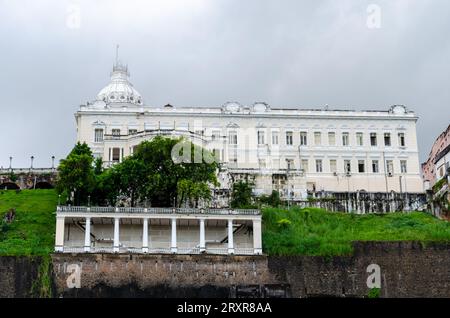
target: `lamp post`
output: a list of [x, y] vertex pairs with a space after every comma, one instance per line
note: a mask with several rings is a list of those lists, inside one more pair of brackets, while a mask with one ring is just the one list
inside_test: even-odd
[[31, 164], [30, 169], [33, 169], [33, 166], [34, 156], [31, 156]]
[[54, 170], [54, 164], [55, 156], [53, 156], [51, 157], [52, 161], [52, 170]]
[[12, 172], [12, 161], [13, 157], [11, 156], [10, 155], [9, 159], [10, 161], [9, 168]]

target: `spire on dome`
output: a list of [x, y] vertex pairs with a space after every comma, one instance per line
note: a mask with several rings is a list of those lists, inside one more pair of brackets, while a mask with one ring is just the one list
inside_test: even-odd
[[119, 46], [117, 43], [116, 48], [116, 54], [115, 63], [113, 66], [113, 73], [118, 72], [122, 72], [129, 76], [128, 67], [128, 66], [121, 63], [119, 59]]

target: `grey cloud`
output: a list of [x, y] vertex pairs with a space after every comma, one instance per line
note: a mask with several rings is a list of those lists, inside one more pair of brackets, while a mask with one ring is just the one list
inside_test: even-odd
[[[35, 166], [48, 166], [52, 155], [62, 159], [73, 146], [76, 134], [73, 114], [80, 104], [92, 99], [107, 82], [114, 56], [115, 43], [120, 43], [122, 59], [129, 64], [132, 82], [144, 97], [147, 104], [158, 106], [168, 103], [186, 106], [218, 106], [231, 99], [246, 103], [265, 101], [274, 106], [293, 107], [323, 107], [326, 103], [335, 108], [366, 109], [386, 109], [393, 104], [405, 104], [419, 114], [418, 133], [421, 160], [425, 158], [436, 136], [449, 124], [450, 84], [450, 3], [444, 0], [422, 1], [349, 1], [202, 0], [106, 1], [4, 1], [0, 2], [0, 49], [2, 60], [0, 91], [2, 98], [0, 105], [0, 165], [7, 166], [12, 154], [14, 166], [28, 166], [31, 154], [35, 156]], [[367, 6], [371, 3], [379, 4], [382, 15], [381, 29], [367, 29]], [[80, 9], [80, 29], [68, 28], [67, 20], [74, 5]]]

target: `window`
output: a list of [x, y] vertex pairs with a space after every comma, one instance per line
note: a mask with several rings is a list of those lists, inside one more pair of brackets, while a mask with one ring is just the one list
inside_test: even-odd
[[94, 140], [96, 142], [102, 142], [103, 140], [103, 131], [105, 130], [101, 129], [95, 129]]
[[232, 151], [230, 152], [229, 152], [228, 156], [229, 166], [232, 167], [237, 167], [237, 153]]
[[287, 170], [291, 170], [295, 169], [294, 162], [294, 160], [292, 159], [286, 159]]
[[386, 163], [387, 169], [387, 173], [391, 175], [394, 173], [393, 162], [392, 160], [387, 160]]
[[233, 131], [231, 132], [229, 132], [229, 144], [232, 145], [237, 145], [237, 132]]
[[120, 148], [113, 148], [112, 151], [112, 161], [115, 162], [120, 162]]
[[113, 139], [119, 139], [120, 137], [120, 129], [112, 129], [112, 133]]
[[272, 144], [274, 145], [278, 145], [279, 143], [279, 132], [277, 131], [273, 131], [272, 134]]
[[321, 145], [321, 133], [319, 132], [315, 132], [314, 135], [314, 139], [315, 145]]
[[221, 134], [220, 130], [214, 130], [212, 133], [211, 140], [212, 138], [212, 141], [220, 140], [220, 134]]
[[266, 167], [266, 160], [264, 159], [259, 159], [259, 166], [261, 169], [265, 169]]
[[359, 132], [355, 134], [357, 135], [356, 136], [357, 146], [363, 146], [363, 133]]
[[379, 164], [378, 160], [372, 160], [372, 172], [375, 173], [379, 173]]
[[307, 132], [300, 132], [300, 145], [305, 146], [307, 145]]
[[316, 160], [316, 172], [321, 173], [323, 170], [322, 164], [322, 160], [321, 159], [317, 159], [319, 160]]
[[391, 137], [390, 133], [385, 133], [384, 136], [384, 142], [385, 146], [391, 146]]
[[345, 146], [349, 146], [349, 134], [348, 132], [344, 132], [343, 134], [342, 132], [342, 145]]
[[370, 140], [371, 146], [377, 146], [377, 134], [375, 133], [370, 133]]
[[215, 162], [220, 162], [220, 150], [218, 149], [213, 149], [212, 152]]
[[358, 172], [360, 173], [364, 173], [365, 171], [365, 161], [363, 160], [358, 160]]
[[336, 173], [337, 171], [337, 161], [333, 159], [331, 160], [330, 161], [330, 172], [332, 173]]
[[334, 146], [336, 144], [335, 133], [333, 132], [329, 132], [328, 135], [328, 141], [330, 146]]
[[349, 160], [344, 160], [344, 168], [346, 173], [349, 174], [351, 173], [351, 161]]
[[399, 146], [401, 147], [405, 147], [406, 145], [405, 139], [405, 135], [404, 133], [400, 133], [398, 134]]
[[293, 145], [293, 133], [291, 132], [286, 132], [286, 145]]
[[257, 133], [258, 141], [258, 145], [264, 145], [265, 143], [265, 135], [264, 131], [258, 131]]
[[302, 169], [304, 172], [308, 172], [309, 170], [308, 159], [302, 159], [301, 161]]
[[137, 134], [137, 129], [129, 129], [128, 133], [129, 135], [133, 135]]
[[401, 160], [400, 163], [401, 173], [407, 173], [407, 160]]

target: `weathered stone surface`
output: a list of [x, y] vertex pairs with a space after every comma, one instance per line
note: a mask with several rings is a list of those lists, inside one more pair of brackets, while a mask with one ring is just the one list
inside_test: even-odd
[[[417, 242], [367, 242], [355, 244], [354, 254], [350, 256], [328, 257], [288, 256], [235, 256], [189, 255], [122, 255], [100, 254], [52, 254], [55, 297], [313, 297], [320, 296], [343, 297], [366, 297], [370, 290], [367, 284], [369, 264], [377, 264], [380, 268], [381, 288], [380, 297], [450, 297], [450, 244], [430, 244], [425, 246]], [[39, 262], [25, 257], [0, 257], [0, 297], [28, 297], [33, 280], [37, 277]], [[70, 275], [69, 267], [80, 266], [80, 288], [69, 288], [67, 281]]]

